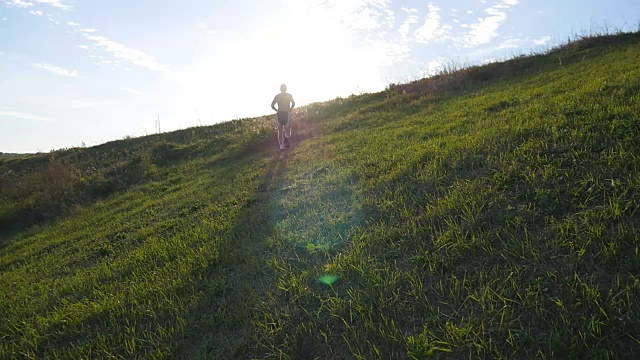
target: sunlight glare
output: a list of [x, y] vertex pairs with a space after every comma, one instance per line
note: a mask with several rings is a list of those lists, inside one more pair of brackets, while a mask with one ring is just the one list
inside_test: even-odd
[[[329, 13], [318, 10], [312, 14], [294, 7], [287, 15], [287, 19], [276, 19], [268, 26], [252, 33], [244, 39], [218, 39], [212, 43], [208, 53], [190, 66], [173, 72], [172, 79], [175, 83], [172, 101], [176, 113], [191, 117], [196, 113], [209, 123], [238, 118], [270, 114], [269, 103], [278, 91], [281, 83], [286, 83], [298, 106], [314, 102], [327, 100], [365, 92], [378, 91], [384, 88], [379, 69], [380, 64], [375, 60], [376, 54], [356, 48], [353, 36], [343, 25], [332, 19]], [[228, 98], [229, 93], [234, 96], [220, 104], [217, 99]]]

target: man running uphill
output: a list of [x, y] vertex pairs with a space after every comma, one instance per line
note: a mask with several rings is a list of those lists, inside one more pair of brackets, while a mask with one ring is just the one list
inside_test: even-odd
[[[281, 151], [285, 148], [290, 148], [291, 124], [291, 110], [295, 107], [295, 102], [291, 94], [287, 93], [287, 86], [283, 83], [280, 88], [281, 92], [275, 96], [271, 104], [273, 110], [277, 111], [276, 119], [276, 123], [278, 130], [278, 142]], [[279, 104], [276, 110], [275, 104]]]

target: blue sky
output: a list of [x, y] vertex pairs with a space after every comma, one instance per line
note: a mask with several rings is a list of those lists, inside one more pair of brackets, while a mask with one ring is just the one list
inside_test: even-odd
[[152, 0], [0, 0], [0, 152], [42, 152], [85, 144], [89, 146], [116, 139], [153, 133], [158, 114], [164, 131], [271, 113], [270, 101], [285, 82], [299, 105], [348, 95], [382, 90], [390, 82], [403, 82], [432, 74], [448, 64], [471, 65], [507, 59], [515, 55], [548, 49], [580, 34], [609, 30], [636, 31], [640, 23], [640, 0], [591, 1], [587, 0], [431, 0], [207, 0], [176, 1]]

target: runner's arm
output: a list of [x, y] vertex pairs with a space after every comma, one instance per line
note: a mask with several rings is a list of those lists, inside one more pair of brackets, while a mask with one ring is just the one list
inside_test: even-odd
[[292, 110], [295, 106], [295, 102], [292, 96], [291, 99], [291, 108]]
[[277, 101], [277, 95], [276, 95], [273, 100], [271, 104], [271, 106], [274, 111], [278, 111], [275, 107], [275, 105]]

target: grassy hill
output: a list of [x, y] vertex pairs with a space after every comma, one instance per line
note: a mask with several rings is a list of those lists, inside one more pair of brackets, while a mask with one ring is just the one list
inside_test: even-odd
[[0, 159], [7, 159], [18, 158], [28, 156], [31, 154], [24, 154], [10, 153], [6, 153], [0, 152]]
[[391, 85], [386, 91], [309, 105], [309, 120], [296, 123], [292, 151], [278, 152], [271, 116], [92, 146], [0, 161], [0, 358], [274, 358], [291, 359], [558, 358], [637, 359], [640, 352], [640, 33], [585, 38], [543, 54], [457, 71], [403, 85]]

